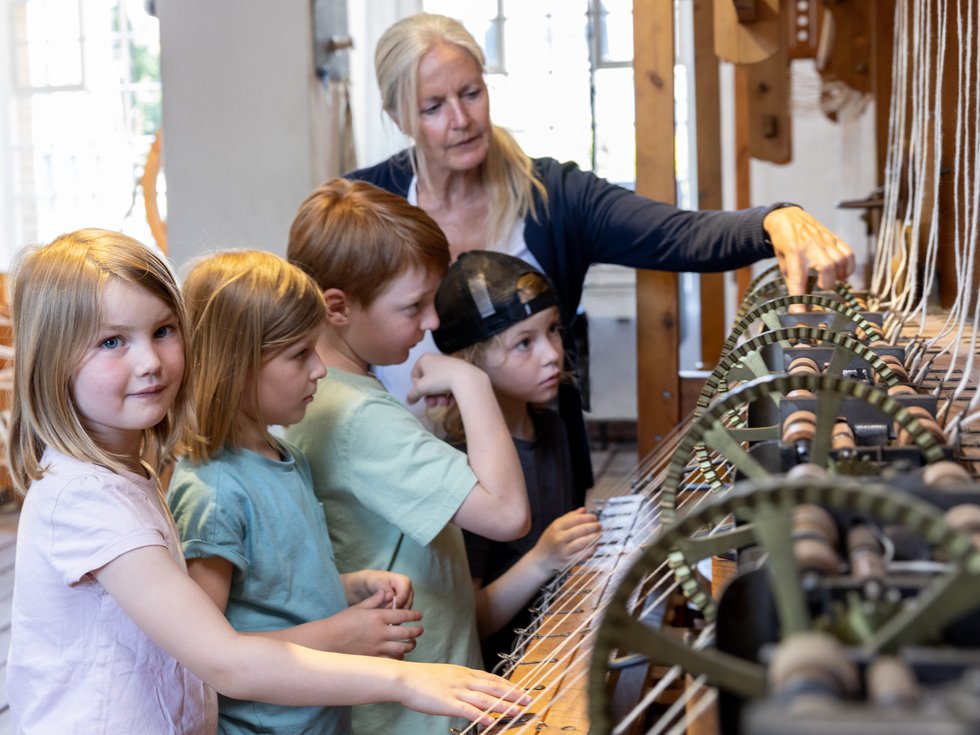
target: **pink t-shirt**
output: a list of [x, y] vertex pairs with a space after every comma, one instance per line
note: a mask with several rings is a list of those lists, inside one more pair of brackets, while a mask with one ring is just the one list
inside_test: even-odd
[[47, 450], [41, 462], [47, 473], [29, 489], [19, 521], [12, 614], [11, 648], [7, 666], [9, 700], [18, 733], [75, 733], [87, 735], [125, 733], [212, 735], [217, 731], [217, 705], [214, 691], [149, 639], [127, 616], [90, 573], [133, 549], [153, 545], [164, 546], [183, 568], [185, 563], [169, 515], [164, 511], [153, 483], [135, 474], [121, 474]]

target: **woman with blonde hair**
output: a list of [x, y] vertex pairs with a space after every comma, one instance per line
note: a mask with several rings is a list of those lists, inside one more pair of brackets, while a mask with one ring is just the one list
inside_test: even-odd
[[[416, 145], [376, 165], [350, 173], [347, 177], [366, 180], [407, 198], [428, 213], [446, 233], [454, 257], [471, 249], [490, 249], [514, 255], [537, 267], [554, 281], [562, 307], [569, 363], [574, 368], [571, 324], [579, 303], [587, 270], [595, 262], [671, 271], [724, 271], [777, 255], [792, 293], [804, 293], [808, 268], [817, 269], [820, 287], [832, 287], [835, 278], [846, 278], [855, 268], [851, 249], [797, 205], [781, 204], [732, 212], [690, 212], [642, 197], [578, 169], [575, 164], [527, 156], [508, 133], [491, 122], [482, 51], [470, 33], [455, 19], [421, 12], [392, 24], [379, 41], [374, 59], [384, 109]], [[583, 492], [592, 482], [579, 394], [574, 389], [561, 392], [561, 411], [569, 425], [578, 486]], [[378, 375], [394, 393], [404, 395], [412, 359], [398, 373], [389, 368]], [[436, 350], [430, 340], [413, 353]]]

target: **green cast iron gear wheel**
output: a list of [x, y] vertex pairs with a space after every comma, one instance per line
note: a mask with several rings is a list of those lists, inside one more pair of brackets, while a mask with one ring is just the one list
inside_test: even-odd
[[737, 320], [721, 349], [722, 356], [735, 347], [741, 337], [757, 320], [762, 319], [773, 329], [779, 328], [778, 320], [772, 320], [778, 313], [791, 305], [800, 304], [820, 307], [835, 314], [835, 323], [829, 327], [834, 331], [841, 331], [836, 322], [852, 323], [855, 327], [862, 329], [870, 341], [882, 339], [881, 331], [849, 305], [825, 296], [808, 294], [793, 296], [782, 296], [769, 300], [747, 312], [741, 319]]
[[790, 327], [764, 332], [724, 353], [705, 382], [693, 411], [695, 418], [703, 413], [718, 394], [726, 390], [728, 376], [735, 367], [742, 364], [759, 377], [772, 372], [763, 362], [759, 354], [763, 348], [776, 343], [784, 343], [794, 340], [804, 340], [828, 343], [838, 348], [828, 367], [828, 374], [839, 374], [846, 363], [844, 358], [857, 357], [866, 361], [878, 375], [881, 381], [890, 387], [899, 383], [899, 378], [874, 350], [848, 334], [814, 327]]
[[[710, 683], [745, 697], [765, 696], [767, 674], [761, 665], [712, 648], [697, 649], [680, 638], [643, 623], [630, 609], [642, 607], [651, 572], [669, 564], [689, 604], [700, 609], [708, 623], [714, 620], [717, 610], [713, 597], [693, 570], [697, 562], [724, 551], [758, 544], [765, 552], [782, 638], [812, 627], [791, 550], [792, 510], [798, 504], [815, 503], [831, 509], [847, 509], [872, 515], [884, 524], [899, 523], [932, 544], [947, 562], [947, 570], [927, 583], [911, 604], [903, 605], [861, 645], [866, 656], [895, 652], [904, 646], [920, 643], [961, 615], [980, 606], [980, 553], [966, 535], [952, 531], [937, 508], [891, 487], [836, 479], [790, 481], [780, 476], [739, 484], [732, 492], [704, 504], [673, 525], [662, 527], [656, 538], [640, 552], [610, 598], [597, 634], [589, 674], [589, 706], [592, 734], [608, 735], [612, 728], [606, 685], [610, 656], [645, 655], [654, 663], [680, 666], [687, 674], [706, 677]], [[716, 528], [732, 516], [747, 520], [747, 524], [708, 536], [702, 531]]]
[[786, 290], [778, 264], [766, 269], [753, 279], [747, 286], [741, 301], [736, 311], [734, 323], [737, 323], [749, 310], [762, 301], [781, 295], [785, 295]]

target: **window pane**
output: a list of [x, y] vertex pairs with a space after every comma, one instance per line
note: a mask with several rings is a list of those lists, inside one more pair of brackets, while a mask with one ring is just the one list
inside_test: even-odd
[[506, 77], [492, 77], [492, 113], [494, 121], [513, 131], [524, 149], [532, 156], [550, 156], [562, 160], [574, 160], [584, 168], [591, 168], [591, 117], [585, 3], [529, 1], [506, 4], [507, 19], [505, 41], [508, 67], [514, 71]]
[[15, 58], [17, 87], [78, 86], [83, 79], [80, 8], [77, 1], [27, 0], [15, 6], [15, 30], [17, 49]]
[[486, 57], [486, 69], [493, 74], [506, 72], [505, 64], [504, 43], [502, 36], [505, 20], [499, 9], [498, 0], [471, 0], [463, 4], [457, 0], [426, 0], [423, 4], [425, 12], [445, 15], [459, 20], [479, 43]]
[[90, 225], [121, 230], [149, 244], [153, 243], [145, 218], [138, 184], [152, 139], [160, 124], [159, 40], [157, 20], [146, 13], [142, 0], [26, 0], [19, 5], [15, 19], [20, 55], [17, 60], [19, 93], [13, 100], [13, 149], [14, 249], [28, 242], [46, 241], [61, 233]]
[[599, 57], [600, 64], [619, 62], [631, 62], [633, 57], [633, 31], [632, 0], [600, 0]]

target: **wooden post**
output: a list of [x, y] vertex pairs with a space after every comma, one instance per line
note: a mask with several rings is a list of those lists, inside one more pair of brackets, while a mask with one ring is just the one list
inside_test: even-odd
[[[695, 0], [693, 7], [694, 21], [695, 67], [694, 74], [696, 109], [697, 179], [698, 183], [697, 204], [699, 209], [722, 209], [722, 167], [719, 63], [714, 51], [714, 5], [712, 0]], [[725, 310], [725, 274], [719, 273], [700, 275], [701, 335], [701, 363], [706, 368], [710, 368], [718, 359], [726, 335]]]
[[[662, 0], [634, 0], [634, 78], [636, 105], [636, 192], [663, 202], [676, 203], [676, 187], [674, 171], [674, 26], [673, 3]], [[661, 272], [637, 271], [637, 338], [638, 400], [637, 443], [640, 457], [654, 450], [680, 419], [678, 284], [677, 275]]]
[[[749, 150], [747, 73], [741, 65], [736, 65], [734, 76], [734, 107], [736, 188], [735, 195], [736, 208], [743, 209], [751, 205], [750, 161]], [[736, 270], [737, 300], [741, 301], [752, 279], [751, 266]]]

